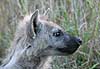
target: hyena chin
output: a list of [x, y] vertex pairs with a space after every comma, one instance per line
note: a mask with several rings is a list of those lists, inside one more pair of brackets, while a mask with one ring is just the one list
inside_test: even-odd
[[49, 62], [51, 62], [51, 57], [49, 56], [64, 56], [74, 53], [82, 43], [82, 40], [78, 38], [72, 36], [68, 34], [58, 25], [57, 24], [47, 20], [46, 16], [41, 16], [40, 17], [39, 12], [37, 9], [33, 14], [25, 17], [19, 24], [17, 31], [16, 31], [14, 40], [12, 46], [10, 54], [8, 55], [6, 60], [5, 61], [1, 66], [1, 69], [46, 69], [50, 68]]

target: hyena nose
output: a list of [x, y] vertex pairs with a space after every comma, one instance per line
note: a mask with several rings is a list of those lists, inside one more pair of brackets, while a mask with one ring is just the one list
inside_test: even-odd
[[82, 43], [82, 39], [78, 37], [77, 36], [76, 41], [80, 46]]

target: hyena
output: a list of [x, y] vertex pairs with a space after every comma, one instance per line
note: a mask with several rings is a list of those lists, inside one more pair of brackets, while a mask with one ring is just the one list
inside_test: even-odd
[[32, 14], [27, 16], [20, 22], [17, 30], [16, 31], [14, 40], [12, 45], [10, 49], [11, 49], [10, 52], [5, 60], [5, 62], [1, 65], [1, 69], [51, 69], [50, 64], [50, 63], [52, 60], [52, 56], [66, 56], [71, 54], [75, 52], [82, 43], [82, 41], [81, 39], [70, 35], [64, 31], [65, 30], [60, 27], [60, 26], [53, 22], [48, 20], [45, 15], [40, 15], [38, 10], [37, 10]]

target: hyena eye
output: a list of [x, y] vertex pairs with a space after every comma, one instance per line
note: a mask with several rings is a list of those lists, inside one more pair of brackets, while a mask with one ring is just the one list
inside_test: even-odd
[[63, 33], [62, 34], [61, 30], [57, 30], [59, 31], [55, 31], [53, 34], [53, 36], [58, 37], [62, 35]]

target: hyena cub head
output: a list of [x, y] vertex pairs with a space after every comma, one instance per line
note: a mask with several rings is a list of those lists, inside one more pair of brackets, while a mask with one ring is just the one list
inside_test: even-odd
[[45, 17], [41, 16], [40, 16], [38, 11], [34, 12], [32, 16], [31, 16], [29, 28], [30, 28], [28, 36], [30, 36], [30, 40], [31, 38], [32, 40], [30, 44], [32, 45], [30, 46], [33, 46], [35, 50], [33, 51], [37, 50], [35, 51], [38, 52], [38, 55], [45, 56], [49, 56], [56, 55], [61, 56], [61, 55], [63, 56], [74, 53], [78, 48], [81, 44], [82, 42], [82, 40], [73, 36], [72, 36], [68, 34], [58, 25], [52, 22], [47, 20]]

